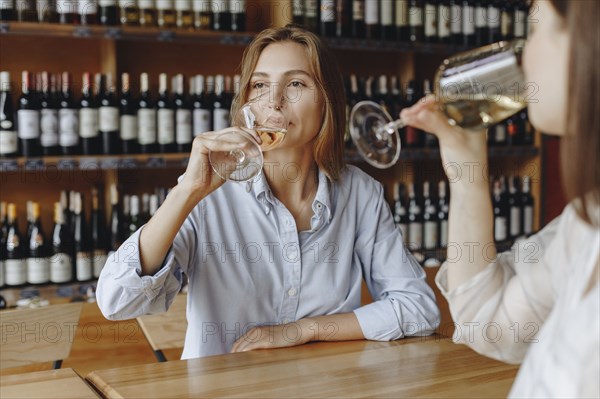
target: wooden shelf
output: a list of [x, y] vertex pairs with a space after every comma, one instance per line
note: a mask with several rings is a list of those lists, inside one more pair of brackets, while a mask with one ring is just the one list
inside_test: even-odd
[[89, 287], [91, 287], [95, 290], [97, 283], [97, 279], [82, 282], [77, 281], [58, 284], [52, 283], [37, 285], [11, 286], [7, 286], [0, 288], [0, 295], [7, 301], [7, 307], [14, 307], [19, 299], [37, 297], [47, 299], [54, 303], [58, 300], [63, 299], [70, 301], [77, 299], [83, 300]]
[[324, 38], [332, 49], [347, 50], [372, 51], [377, 52], [406, 53], [449, 55], [468, 50], [473, 47], [469, 47], [450, 44], [428, 43], [411, 43], [395, 41], [372, 40], [348, 38]]

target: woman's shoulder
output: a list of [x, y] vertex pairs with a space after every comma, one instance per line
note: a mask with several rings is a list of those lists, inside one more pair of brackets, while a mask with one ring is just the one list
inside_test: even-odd
[[347, 165], [344, 169], [341, 175], [339, 185], [354, 194], [367, 194], [370, 196], [381, 193], [383, 189], [382, 184], [371, 176], [359, 168], [353, 165]]

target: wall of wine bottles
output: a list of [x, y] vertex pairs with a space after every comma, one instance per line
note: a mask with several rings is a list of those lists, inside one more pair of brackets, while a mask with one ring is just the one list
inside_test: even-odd
[[529, 27], [527, 23], [528, 11], [528, 2], [524, 0], [511, 1], [499, 0], [302, 0], [293, 2], [293, 22], [303, 26], [326, 37], [352, 38], [419, 43], [439, 43], [463, 46], [477, 46], [499, 41], [526, 37]]
[[[53, 226], [50, 234], [42, 225], [42, 208], [39, 202], [32, 201], [22, 204], [0, 202], [0, 287], [14, 287], [54, 283], [65, 283], [90, 281], [98, 277], [108, 257], [113, 255], [120, 245], [155, 213], [167, 194], [167, 189], [159, 187], [152, 193], [118, 195], [117, 185], [109, 186], [110, 207], [108, 224], [102, 200], [102, 187], [93, 187], [89, 193], [91, 200], [86, 201], [82, 192], [62, 190], [52, 208], [43, 212], [53, 212]], [[25, 230], [20, 230], [17, 215], [17, 206], [25, 206], [27, 218]]]
[[[393, 212], [394, 222], [402, 231], [404, 242], [420, 261], [432, 260], [436, 266], [445, 259], [445, 249], [449, 246], [448, 235], [448, 213], [450, 200], [447, 182], [441, 179], [437, 184], [426, 180], [420, 185], [410, 182], [396, 182], [393, 187]], [[516, 239], [534, 234], [534, 206], [535, 202], [531, 194], [531, 176], [498, 176], [490, 179], [490, 192], [492, 200], [494, 215], [494, 239], [497, 246], [503, 248], [508, 248]]]
[[246, 31], [246, 0], [240, 0], [58, 0], [2, 0], [0, 11], [0, 21], [14, 21], [88, 25], [157, 27], [167, 29], [227, 31], [240, 32]]

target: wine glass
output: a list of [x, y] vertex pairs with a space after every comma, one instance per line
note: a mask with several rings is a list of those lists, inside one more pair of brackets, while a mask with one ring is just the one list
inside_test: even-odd
[[[525, 40], [518, 39], [510, 42], [500, 42], [457, 54], [443, 61], [436, 74], [434, 88], [434, 93], [441, 109], [448, 118], [449, 123], [467, 129], [478, 130], [486, 128], [522, 110], [535, 92], [537, 86], [532, 82], [527, 84], [520, 64]], [[400, 119], [394, 120], [379, 104], [369, 101], [364, 101], [356, 104], [352, 110], [349, 123], [351, 136], [361, 156], [370, 164], [378, 168], [387, 168], [395, 164], [399, 158], [400, 144], [398, 129], [405, 127], [405, 123]]]
[[[262, 152], [271, 150], [279, 146], [284, 139], [287, 132], [288, 120], [279, 108], [262, 96], [245, 103], [236, 114], [233, 120], [233, 125], [242, 128], [242, 133], [238, 130], [223, 133], [219, 138], [227, 142], [239, 144], [241, 148], [229, 151], [209, 151], [209, 160], [214, 171], [223, 179], [240, 182], [251, 180], [259, 176], [264, 162]], [[261, 137], [262, 145], [258, 144], [251, 134], [243, 131], [245, 129], [253, 130]]]

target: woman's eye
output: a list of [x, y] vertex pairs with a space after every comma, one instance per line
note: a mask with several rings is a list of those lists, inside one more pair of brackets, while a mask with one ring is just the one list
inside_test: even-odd
[[292, 81], [290, 84], [290, 86], [295, 87], [301, 87], [305, 85], [302, 82], [298, 81]]
[[254, 83], [252, 87], [255, 89], [261, 89], [265, 87], [265, 84], [261, 82], [256, 82], [258, 83]]

